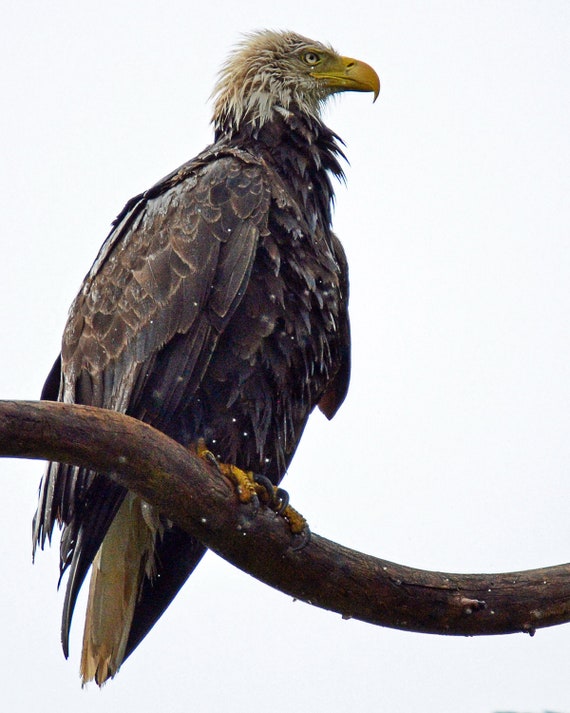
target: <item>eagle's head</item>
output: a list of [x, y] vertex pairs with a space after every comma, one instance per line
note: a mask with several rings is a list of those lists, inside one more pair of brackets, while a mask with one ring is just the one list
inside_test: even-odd
[[279, 32], [266, 30], [247, 35], [232, 54], [222, 69], [214, 94], [215, 100], [213, 122], [216, 130], [231, 133], [239, 130], [243, 122], [247, 122], [254, 128], [258, 128], [274, 117], [275, 113], [300, 112], [311, 117], [318, 117], [323, 102], [333, 94], [344, 91], [373, 92], [375, 100], [380, 90], [380, 81], [375, 71], [366, 63], [340, 55], [330, 47], [291, 32]]

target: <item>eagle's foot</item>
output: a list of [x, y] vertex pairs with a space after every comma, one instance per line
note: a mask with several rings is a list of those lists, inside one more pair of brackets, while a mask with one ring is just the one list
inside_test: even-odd
[[196, 454], [216, 468], [219, 472], [230, 480], [234, 484], [240, 503], [260, 502], [269, 507], [286, 520], [289, 526], [291, 533], [300, 540], [292, 549], [299, 550], [306, 546], [310, 540], [310, 530], [306, 519], [289, 504], [289, 495], [287, 491], [274, 485], [267, 476], [243, 470], [232, 464], [220, 463], [216, 457], [207, 447], [204, 440], [200, 439], [195, 446]]
[[235, 487], [236, 492], [241, 503], [249, 503], [257, 499], [257, 490], [255, 485], [253, 472], [248, 471], [244, 471], [236, 466], [225, 463], [220, 463], [216, 457], [207, 447], [204, 439], [199, 439], [196, 445], [196, 454], [213, 466], [223, 475], [229, 479]]

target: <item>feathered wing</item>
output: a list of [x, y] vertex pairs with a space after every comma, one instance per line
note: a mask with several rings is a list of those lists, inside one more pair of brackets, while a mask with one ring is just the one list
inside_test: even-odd
[[336, 235], [332, 233], [332, 247], [335, 259], [338, 265], [339, 285], [342, 297], [338, 322], [339, 342], [341, 352], [338, 371], [330, 381], [318, 404], [319, 409], [329, 420], [333, 418], [343, 402], [347, 394], [350, 380], [351, 362], [351, 355], [350, 346], [351, 342], [350, 331], [350, 323], [348, 311], [349, 289], [349, 272], [347, 258], [342, 244]]
[[[260, 234], [266, 230], [270, 193], [261, 165], [250, 157], [231, 150], [213, 156], [206, 152], [127, 204], [115, 224], [73, 304], [63, 340], [59, 400], [94, 405], [128, 413], [178, 438], [176, 415], [198, 386], [219, 338], [240, 301], [248, 281]], [[34, 526], [34, 543], [43, 546], [58, 521], [63, 527], [61, 546], [61, 573], [70, 568], [63, 614], [62, 641], [67, 656], [69, 627], [78, 591], [93, 560], [94, 564], [87, 616], [82, 665], [84, 681], [94, 677], [99, 683], [115, 673], [123, 659], [147, 633], [202, 556], [204, 547], [176, 528], [168, 529], [143, 502], [98, 473], [52, 462], [43, 478]], [[55, 399], [59, 368], [56, 362], [44, 390], [44, 398]], [[101, 641], [110, 635], [114, 637], [111, 649]]]

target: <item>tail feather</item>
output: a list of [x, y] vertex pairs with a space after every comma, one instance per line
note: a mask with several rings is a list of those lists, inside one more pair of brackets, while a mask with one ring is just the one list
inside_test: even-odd
[[86, 616], [81, 663], [81, 676], [84, 684], [94, 679], [99, 686], [117, 673], [124, 659], [136, 605], [139, 598], [145, 576], [154, 570], [154, 551], [159, 522], [158, 518], [150, 519], [144, 509], [149, 506], [132, 493], [128, 493], [115, 517], [93, 562]]

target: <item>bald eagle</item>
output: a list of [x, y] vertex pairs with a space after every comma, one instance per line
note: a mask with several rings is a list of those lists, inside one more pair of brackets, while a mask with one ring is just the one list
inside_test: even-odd
[[[379, 80], [373, 69], [363, 62], [341, 56], [329, 47], [290, 32], [264, 31], [247, 36], [223, 67], [215, 92], [214, 143], [145, 192], [130, 200], [118, 216], [71, 308], [59, 356], [46, 381], [41, 398], [113, 409], [140, 419], [190, 448], [201, 442], [221, 461], [258, 474], [278, 485], [290, 463], [310, 414], [317, 405], [331, 419], [346, 396], [350, 368], [347, 264], [341, 244], [331, 229], [332, 177], [341, 178], [339, 138], [321, 122], [320, 109], [327, 98], [340, 91], [379, 92]], [[33, 525], [34, 550], [50, 539], [56, 521], [62, 529], [59, 571], [69, 570], [62, 620], [63, 653], [68, 656], [70, 624], [79, 589], [92, 566], [81, 662], [82, 681], [106, 682], [150, 630], [205, 553], [205, 546], [166, 520], [149, 505], [99, 472], [50, 462], [40, 486], [39, 502]]]

